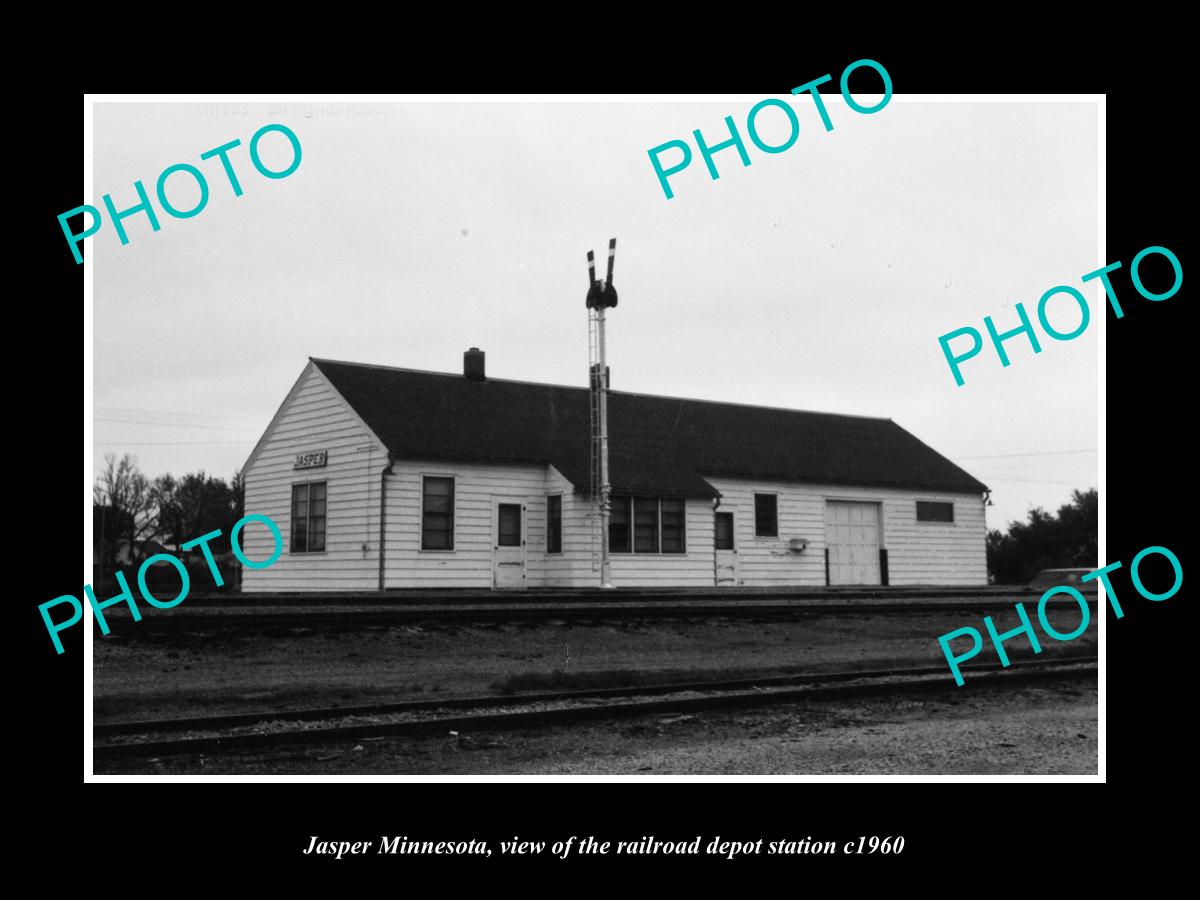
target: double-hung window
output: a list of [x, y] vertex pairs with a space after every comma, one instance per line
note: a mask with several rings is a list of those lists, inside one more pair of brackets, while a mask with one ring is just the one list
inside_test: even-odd
[[454, 550], [454, 479], [450, 477], [425, 476], [423, 480], [421, 550]]
[[634, 553], [657, 553], [659, 548], [658, 535], [658, 499], [635, 498], [633, 502], [634, 514]]
[[777, 494], [757, 493], [754, 496], [755, 528], [755, 536], [760, 537], [778, 537]]
[[609, 551], [615, 553], [627, 553], [632, 551], [632, 543], [630, 537], [630, 524], [632, 499], [627, 497], [619, 497], [611, 499], [609, 526]]
[[734, 550], [734, 518], [732, 512], [716, 512], [715, 517], [715, 550]]
[[290, 549], [292, 553], [320, 552], [325, 550], [326, 522], [326, 482], [308, 482], [292, 485], [291, 512], [291, 532]]
[[547, 553], [562, 553], [562, 495], [556, 494], [547, 496]]
[[686, 549], [685, 542], [685, 505], [683, 499], [674, 499], [664, 498], [660, 501], [661, 515], [661, 549], [663, 553], [684, 553]]

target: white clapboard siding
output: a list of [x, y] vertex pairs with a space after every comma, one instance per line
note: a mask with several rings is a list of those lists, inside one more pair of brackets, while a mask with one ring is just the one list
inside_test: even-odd
[[562, 552], [554, 554], [545, 553], [542, 587], [573, 587], [598, 583], [598, 574], [594, 580], [583, 580], [591, 571], [591, 547], [585, 506], [582, 495], [556, 468], [548, 465], [546, 490], [547, 494], [560, 494], [562, 498]]
[[[285, 551], [270, 568], [242, 572], [246, 592], [373, 590], [380, 584], [380, 475], [387, 462], [386, 449], [310, 361], [245, 467], [246, 513], [265, 514], [279, 525]], [[490, 588], [493, 583], [496, 503], [522, 503], [526, 587], [597, 587], [600, 573], [593, 569], [593, 512], [591, 503], [552, 466], [540, 463], [496, 464], [403, 459], [395, 461], [387, 485], [384, 561], [386, 588]], [[755, 586], [825, 585], [825, 505], [829, 499], [879, 503], [882, 513], [882, 546], [888, 550], [889, 583], [896, 585], [932, 584], [963, 585], [986, 584], [985, 520], [981, 496], [974, 494], [768, 482], [714, 476], [708, 479], [721, 494], [720, 511], [734, 513], [737, 583]], [[612, 579], [617, 587], [697, 587], [715, 584], [713, 510], [708, 498], [686, 500], [686, 554], [612, 554]], [[292, 553], [289, 546], [292, 485], [305, 481], [327, 482], [326, 551], [319, 553]], [[452, 476], [455, 480], [455, 545], [452, 551], [420, 550], [422, 475]], [[754, 492], [777, 493], [779, 534], [775, 539], [754, 537]], [[546, 495], [563, 495], [563, 553], [549, 554], [546, 547]], [[267, 529], [253, 523], [243, 531], [243, 547], [251, 559], [266, 559], [274, 547]], [[953, 501], [954, 523], [917, 522], [916, 500]], [[319, 450], [329, 454], [325, 468], [294, 470], [296, 454]], [[808, 548], [797, 554], [787, 546], [792, 538], [805, 538]]]
[[[397, 459], [387, 485], [386, 559], [386, 587], [391, 588], [492, 588], [496, 505], [500, 502], [524, 504], [523, 530], [526, 554], [526, 586], [541, 587], [545, 582], [546, 498], [548, 487], [548, 467], [543, 464], [493, 464]], [[449, 551], [420, 549], [422, 480], [425, 475], [454, 477], [454, 549]]]
[[[881, 503], [883, 530], [881, 546], [888, 551], [889, 585], [979, 585], [987, 583], [986, 550], [986, 529], [982, 496], [975, 494], [769, 482], [712, 477], [706, 479], [721, 492], [720, 512], [733, 512], [738, 581], [745, 585], [825, 585], [825, 506], [827, 499]], [[778, 538], [755, 537], [754, 493], [777, 493]], [[955, 523], [917, 522], [916, 500], [953, 501]], [[807, 549], [798, 553], [788, 549], [790, 539], [802, 538], [808, 541]]]
[[[686, 587], [709, 586], [714, 583], [713, 526], [711, 501], [701, 498], [692, 498], [685, 501], [685, 554], [665, 553], [643, 554], [615, 553], [611, 555], [612, 580], [615, 587]], [[592, 568], [594, 508], [580, 492], [569, 496], [564, 491], [564, 512], [563, 557], [553, 568], [554, 586], [593, 587], [600, 585], [600, 572]]]
[[[925, 584], [964, 585], [982, 585], [987, 583], [986, 538], [985, 512], [982, 497], [977, 494], [958, 494], [939, 492], [912, 493], [908, 492], [885, 501], [883, 506], [890, 584], [899, 585]], [[916, 500], [954, 502], [954, 523], [918, 522], [916, 516]]]
[[[244, 592], [370, 590], [378, 588], [380, 475], [387, 462], [385, 449], [316, 367], [310, 361], [245, 469], [245, 513], [266, 514], [279, 526], [285, 545], [279, 560], [266, 569], [243, 568]], [[326, 551], [319, 553], [292, 553], [290, 547], [292, 485], [307, 481], [326, 481]], [[250, 559], [261, 560], [269, 558], [274, 545], [268, 529], [259, 523], [250, 523], [243, 532], [243, 547]], [[323, 468], [293, 469], [297, 453], [327, 450], [328, 462]]]

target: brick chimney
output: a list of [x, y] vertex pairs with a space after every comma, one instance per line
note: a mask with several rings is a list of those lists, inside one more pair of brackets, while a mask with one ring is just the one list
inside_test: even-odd
[[473, 347], [464, 353], [463, 372], [464, 376], [472, 381], [482, 382], [486, 380], [485, 371], [485, 353], [477, 348]]

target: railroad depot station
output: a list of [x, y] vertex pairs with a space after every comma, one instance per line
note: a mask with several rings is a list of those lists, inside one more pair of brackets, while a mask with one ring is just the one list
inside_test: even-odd
[[[594, 458], [594, 389], [490, 378], [481, 351], [471, 348], [460, 375], [311, 358], [245, 463], [245, 512], [270, 516], [283, 532], [283, 554], [269, 569], [244, 569], [243, 588], [246, 592], [458, 588], [599, 588], [602, 544]], [[986, 486], [891, 420], [606, 391], [611, 510], [607, 537], [614, 587], [897, 585], [986, 585]], [[250, 559], [267, 559], [274, 549], [267, 529], [247, 529], [243, 539]]]

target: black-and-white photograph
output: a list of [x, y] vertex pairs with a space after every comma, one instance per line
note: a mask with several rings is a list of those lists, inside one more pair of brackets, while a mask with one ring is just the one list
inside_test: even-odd
[[1108, 301], [1095, 271], [1104, 267], [1102, 106], [1096, 98], [905, 97], [864, 66], [841, 92], [768, 96], [227, 101], [99, 100], [92, 109], [93, 214], [83, 215], [93, 305], [91, 607], [87, 613], [94, 774], [170, 778], [217, 776], [1069, 776], [1098, 776], [1098, 632], [1106, 601], [1097, 588], [1101, 439], [1098, 340]]

